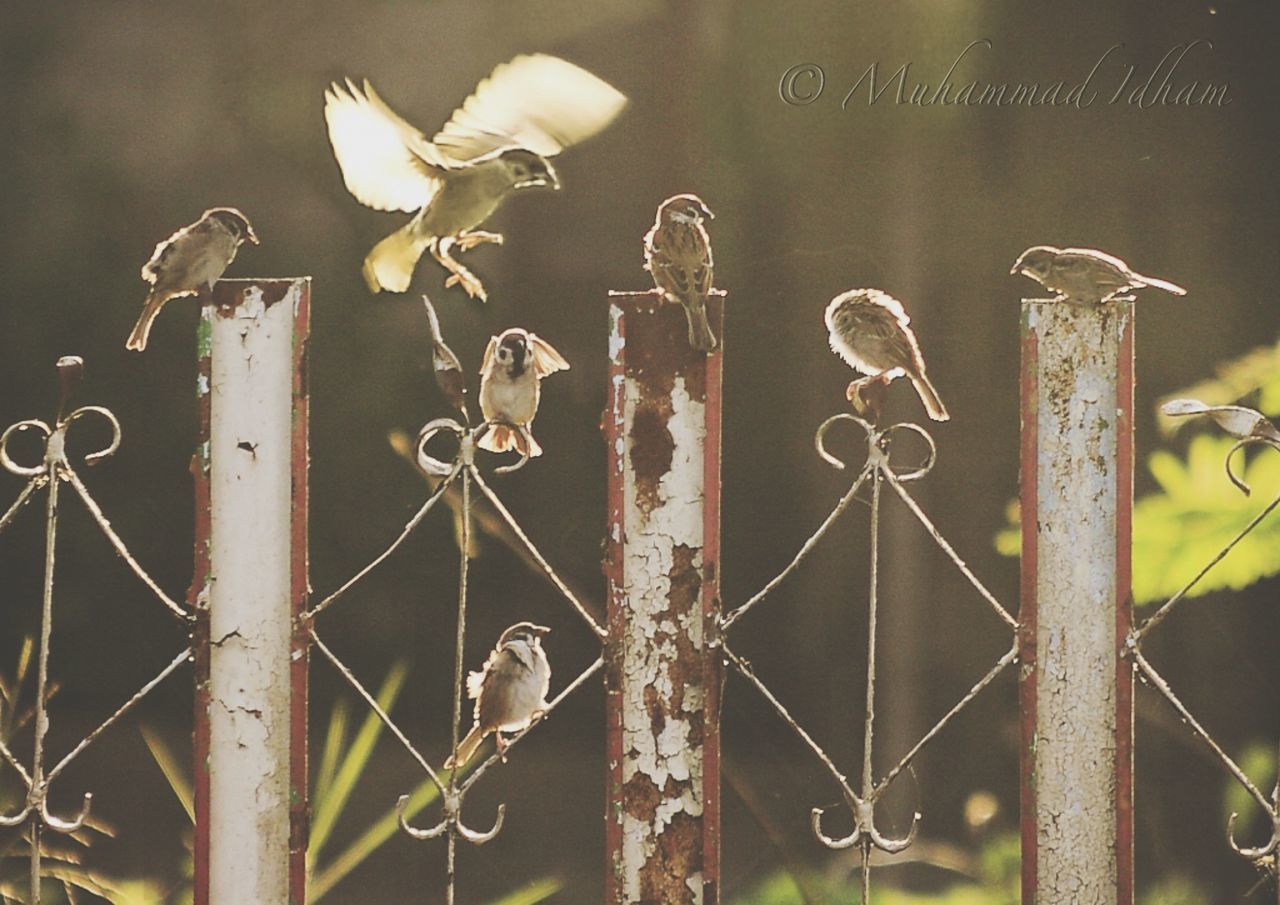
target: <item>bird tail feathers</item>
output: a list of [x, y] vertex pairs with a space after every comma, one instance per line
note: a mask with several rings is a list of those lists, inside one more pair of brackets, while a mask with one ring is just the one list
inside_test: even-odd
[[[491, 426], [478, 443], [479, 448], [493, 452], [502, 452], [514, 450], [531, 458], [542, 455], [542, 450], [540, 446], [530, 433], [523, 433], [506, 425], [496, 424]], [[527, 435], [528, 441], [528, 451], [525, 450], [525, 439]]]
[[918, 374], [909, 374], [910, 378], [931, 419], [938, 421], [947, 421], [950, 417], [937, 392], [923, 372]]
[[1145, 286], [1153, 288], [1158, 288], [1177, 296], [1183, 296], [1187, 294], [1187, 290], [1179, 285], [1160, 279], [1137, 275], [1137, 279]]
[[710, 328], [705, 308], [701, 306], [695, 308], [691, 306], [685, 306], [688, 321], [689, 333], [689, 342], [692, 348], [700, 352], [709, 353], [716, 348], [717, 341]]
[[456, 754], [449, 757], [444, 764], [444, 769], [453, 769], [465, 766], [474, 755], [484, 738], [486, 734], [477, 723], [468, 733], [459, 744]]
[[418, 260], [430, 245], [431, 239], [418, 234], [413, 220], [406, 226], [387, 236], [374, 247], [365, 259], [362, 271], [370, 290], [375, 293], [384, 289], [394, 292], [403, 292], [408, 289]]
[[141, 351], [145, 350], [153, 322], [168, 299], [168, 296], [163, 293], [152, 291], [147, 298], [143, 310], [126, 343], [126, 349]]

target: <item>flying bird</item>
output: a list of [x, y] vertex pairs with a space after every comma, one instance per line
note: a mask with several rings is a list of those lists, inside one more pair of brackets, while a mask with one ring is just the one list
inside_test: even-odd
[[142, 267], [141, 276], [152, 287], [144, 304], [144, 308], [126, 343], [126, 349], [145, 350], [153, 321], [167, 302], [176, 297], [207, 294], [235, 258], [238, 248], [246, 239], [256, 245], [259, 241], [248, 219], [236, 208], [220, 207], [207, 210], [198, 221], [178, 230], [157, 245], [151, 259]]
[[496, 67], [433, 138], [428, 138], [389, 107], [366, 79], [360, 87], [349, 79], [342, 85], [334, 82], [326, 92], [325, 114], [330, 140], [347, 188], [359, 202], [377, 210], [414, 213], [410, 222], [378, 243], [365, 259], [363, 273], [371, 291], [406, 291], [420, 256], [428, 250], [449, 273], [445, 286], [460, 285], [472, 297], [487, 299], [481, 280], [452, 257], [452, 250], [465, 251], [481, 243], [502, 243], [502, 235], [478, 230], [511, 192], [532, 188], [560, 188], [559, 178], [548, 158], [600, 132], [612, 122], [626, 104], [626, 97], [598, 77], [556, 56], [522, 55]]
[[853, 368], [868, 377], [883, 377], [887, 381], [903, 375], [909, 378], [931, 418], [936, 421], [947, 421], [950, 416], [926, 374], [926, 366], [910, 324], [910, 319], [899, 300], [878, 289], [854, 289], [836, 296], [826, 308], [825, 317], [831, 349]]
[[1058, 295], [1057, 300], [1093, 304], [1108, 301], [1132, 290], [1143, 288], [1157, 288], [1178, 296], [1186, 295], [1186, 289], [1173, 283], [1135, 273], [1123, 260], [1098, 250], [1078, 248], [1061, 249], [1050, 246], [1035, 246], [1022, 252], [1009, 273], [1030, 277]]
[[658, 209], [654, 225], [644, 237], [646, 268], [652, 275], [656, 286], [666, 300], [679, 302], [684, 308], [688, 321], [690, 346], [696, 350], [710, 353], [718, 343], [707, 322], [706, 301], [713, 287], [713, 260], [709, 237], [703, 222], [715, 217], [698, 195], [680, 194], [667, 199]]
[[468, 697], [475, 699], [474, 725], [458, 746], [457, 750], [444, 764], [445, 769], [466, 766], [487, 734], [495, 734], [498, 753], [505, 758], [506, 742], [502, 734], [521, 731], [546, 710], [551, 670], [540, 641], [551, 629], [528, 622], [520, 622], [505, 630], [480, 671], [470, 673], [467, 682]]
[[528, 431], [539, 406], [541, 380], [552, 373], [570, 368], [569, 363], [548, 343], [536, 335], [519, 328], [512, 328], [491, 338], [486, 349], [481, 369], [480, 404], [486, 422], [494, 422], [478, 443], [479, 448], [495, 452], [515, 450], [530, 457], [540, 456], [543, 450]]

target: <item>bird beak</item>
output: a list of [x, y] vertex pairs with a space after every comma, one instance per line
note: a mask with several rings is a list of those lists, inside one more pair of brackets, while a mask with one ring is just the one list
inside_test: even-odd
[[536, 626], [532, 626], [531, 631], [539, 637], [547, 635], [552, 630], [548, 627], [534, 625]]
[[246, 238], [255, 245], [260, 245], [260, 241], [251, 226], [247, 228]]
[[716, 217], [705, 204], [700, 205], [700, 206], [703, 213], [707, 219], [713, 219]]
[[1015, 262], [1010, 271], [1009, 270], [1010, 275], [1017, 275], [1021, 272], [1022, 268], [1022, 260], [1020, 259]]

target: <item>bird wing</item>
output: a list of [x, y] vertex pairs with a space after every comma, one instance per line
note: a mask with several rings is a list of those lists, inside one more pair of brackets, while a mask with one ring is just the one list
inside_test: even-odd
[[548, 158], [606, 128], [621, 111], [628, 99], [604, 80], [567, 61], [546, 54], [522, 55], [494, 68], [431, 141], [439, 153], [455, 166], [501, 150], [520, 147]]
[[531, 333], [529, 339], [532, 352], [532, 362], [535, 375], [540, 379], [561, 370], [568, 370], [571, 365], [550, 344], [536, 335]]
[[702, 224], [672, 224], [657, 226], [646, 236], [648, 256], [647, 267], [654, 276], [659, 288], [674, 293], [682, 300], [698, 298], [705, 300], [712, 290], [712, 257], [709, 238]]
[[[478, 671], [473, 671], [468, 674], [466, 686], [469, 698], [474, 699], [478, 698], [482, 692], [487, 674], [488, 662], [485, 667]], [[494, 658], [491, 654], [490, 661]]]
[[358, 201], [374, 209], [413, 212], [426, 206], [438, 189], [447, 164], [423, 134], [393, 111], [365, 79], [361, 89], [348, 79], [344, 86], [334, 82], [326, 92], [325, 114], [330, 140], [347, 188]]
[[493, 357], [496, 351], [498, 343], [498, 336], [491, 336], [484, 353], [480, 373], [482, 376], [487, 375], [490, 371], [492, 364]]
[[156, 246], [152, 256], [141, 270], [142, 279], [154, 285], [158, 278], [163, 275], [177, 247], [182, 244], [187, 237], [210, 233], [214, 227], [206, 217], [196, 222], [180, 228]]

